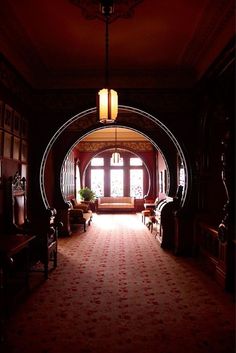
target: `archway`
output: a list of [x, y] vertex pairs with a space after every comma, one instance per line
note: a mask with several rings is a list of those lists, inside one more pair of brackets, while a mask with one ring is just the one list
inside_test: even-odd
[[[80, 180], [78, 187], [92, 186], [92, 173], [94, 178], [97, 179], [94, 174], [97, 169], [99, 169], [100, 181], [100, 186], [97, 191], [99, 195], [102, 189], [104, 194], [99, 196], [110, 196], [110, 174], [114, 173], [114, 169], [119, 169], [122, 174], [121, 183], [124, 184], [122, 193], [125, 196], [130, 196], [130, 186], [135, 179], [130, 179], [130, 173], [134, 173], [134, 168], [139, 170], [140, 177], [142, 180], [140, 187], [143, 191], [134, 196], [139, 199], [148, 198], [156, 198], [159, 191], [159, 183], [162, 187], [162, 193], [168, 194], [169, 191], [167, 173], [168, 167], [160, 150], [156, 148], [148, 138], [142, 134], [129, 128], [120, 127], [120, 125], [111, 126], [108, 124], [102, 128], [92, 132], [82, 139], [71, 148], [66, 156], [61, 173], [61, 179], [62, 181], [61, 190], [66, 202], [71, 192], [65, 183], [65, 176], [71, 168], [71, 160], [76, 161], [76, 171], [75, 180]], [[117, 166], [113, 165], [111, 158], [112, 154], [115, 150], [115, 145], [120, 155], [122, 162]], [[132, 165], [131, 157], [140, 159], [141, 165]], [[103, 164], [92, 166], [91, 161], [100, 156], [101, 159], [96, 162]], [[160, 175], [165, 176], [160, 183]], [[117, 139], [114, 143], [114, 135], [117, 134]]]
[[[116, 144], [116, 148], [120, 155], [120, 160], [118, 164], [112, 162], [112, 154], [115, 150], [115, 148], [110, 146], [111, 142], [106, 140], [109, 135], [103, 134], [105, 128], [101, 133], [99, 130], [99, 138], [106, 141], [100, 142], [99, 149], [95, 151], [85, 153], [85, 159], [82, 155], [83, 164], [78, 163], [78, 169], [80, 172], [81, 187], [87, 186], [92, 188], [95, 192], [97, 196], [111, 196], [111, 174], [115, 175], [117, 169], [121, 178], [116, 187], [118, 187], [122, 195], [119, 196], [133, 196], [137, 199], [142, 199], [154, 194], [156, 194], [156, 182], [154, 186], [153, 184], [155, 173], [155, 167], [153, 171], [153, 156], [156, 152], [150, 142], [144, 139], [138, 142], [131, 139], [138, 139], [141, 135], [136, 133], [130, 132], [130, 129], [123, 129], [116, 126], [118, 136], [118, 130], [120, 135], [125, 132], [129, 131], [129, 140], [128, 145], [125, 145], [126, 140]], [[96, 146], [96, 132], [89, 135], [92, 142], [81, 141], [76, 147], [79, 149], [82, 143], [82, 150], [86, 149], [86, 143], [89, 144], [88, 149], [90, 149], [91, 143]], [[134, 190], [134, 184], [137, 188], [136, 193]], [[108, 131], [113, 131], [110, 127]], [[137, 148], [141, 146], [141, 150]], [[130, 192], [135, 194], [130, 195]], [[151, 165], [151, 168], [147, 168]], [[65, 196], [66, 201], [66, 193]]]
[[[169, 172], [169, 192], [173, 194], [176, 190], [176, 177], [173, 170], [176, 163], [176, 156], [179, 157], [183, 166], [186, 178], [184, 191], [182, 197], [181, 204], [184, 205], [187, 201], [189, 193], [191, 176], [184, 147], [177, 140], [173, 133], [160, 120], [144, 111], [128, 106], [121, 105], [119, 108], [119, 114], [115, 124], [117, 126], [123, 126], [137, 131], [147, 137], [158, 150], [160, 150], [166, 161]], [[48, 195], [48, 191], [46, 188], [45, 174], [50, 164], [50, 155], [57, 154], [57, 159], [56, 167], [53, 169], [54, 174], [54, 186], [58, 191], [60, 188], [60, 179], [61, 167], [66, 156], [73, 147], [85, 136], [94, 131], [105, 127], [100, 124], [97, 120], [96, 113], [96, 108], [91, 108], [76, 115], [70, 119], [63, 125], [57, 131], [51, 139], [47, 146], [42, 159], [40, 167], [40, 188], [41, 194], [45, 207], [51, 206]], [[57, 194], [54, 208], [63, 201], [62, 195]]]

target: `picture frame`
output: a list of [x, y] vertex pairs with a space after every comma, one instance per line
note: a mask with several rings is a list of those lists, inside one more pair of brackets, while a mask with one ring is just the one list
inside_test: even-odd
[[23, 138], [27, 138], [28, 134], [28, 123], [26, 119], [25, 118], [21, 118], [21, 135]]
[[13, 110], [9, 105], [5, 105], [4, 110], [4, 130], [11, 131], [12, 131], [12, 124], [13, 114]]
[[19, 113], [15, 111], [14, 110], [13, 119], [13, 133], [18, 136], [20, 135], [21, 121], [21, 117]]
[[27, 141], [23, 140], [21, 142], [21, 161], [23, 162], [27, 162], [28, 154], [28, 146]]
[[14, 137], [13, 140], [13, 159], [18, 160], [20, 159], [20, 138], [16, 137]]
[[5, 158], [12, 158], [12, 135], [10, 133], [4, 132], [4, 139], [3, 156]]

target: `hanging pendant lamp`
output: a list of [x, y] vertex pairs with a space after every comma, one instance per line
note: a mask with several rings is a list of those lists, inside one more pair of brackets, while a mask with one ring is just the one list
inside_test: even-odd
[[118, 113], [118, 97], [117, 92], [109, 87], [109, 29], [109, 16], [113, 13], [114, 9], [113, 2], [112, 0], [101, 0], [101, 11], [104, 16], [105, 20], [105, 88], [101, 89], [98, 93], [98, 111], [99, 121], [104, 124], [109, 123], [113, 123], [117, 117]]
[[115, 164], [119, 164], [120, 162], [120, 154], [117, 150], [117, 129], [115, 126], [115, 152], [112, 153], [112, 161], [113, 165]]

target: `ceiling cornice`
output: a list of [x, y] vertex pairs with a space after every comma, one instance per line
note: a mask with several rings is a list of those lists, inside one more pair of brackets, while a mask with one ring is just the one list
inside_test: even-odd
[[[235, 19], [235, 4], [233, 0], [223, 0], [215, 2], [214, 7], [214, 11], [211, 11], [212, 3], [213, 2], [209, 1], [204, 9], [192, 38], [190, 42], [186, 46], [184, 51], [181, 56], [180, 61], [179, 61], [181, 65], [186, 65], [192, 67], [199, 68], [204, 66], [203, 62], [206, 56], [211, 49], [214, 44], [222, 31], [224, 31], [227, 26], [234, 23]], [[198, 77], [202, 73], [198, 72]], [[222, 51], [225, 48], [221, 48]], [[204, 69], [208, 69], [206, 66]], [[207, 65], [205, 62], [205, 66]], [[203, 68], [201, 70], [203, 72]]]

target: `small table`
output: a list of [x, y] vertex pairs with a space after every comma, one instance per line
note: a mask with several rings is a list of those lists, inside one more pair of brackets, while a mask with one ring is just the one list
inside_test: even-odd
[[25, 251], [25, 262], [24, 266], [25, 272], [25, 282], [27, 289], [29, 284], [28, 282], [30, 269], [29, 252], [29, 247], [30, 243], [34, 240], [36, 236], [32, 235], [16, 234], [6, 234], [0, 236], [0, 342], [4, 341], [4, 324], [6, 311], [7, 301], [6, 291], [7, 287], [7, 282], [9, 270], [8, 271], [9, 265], [14, 263], [14, 256], [20, 252]]

